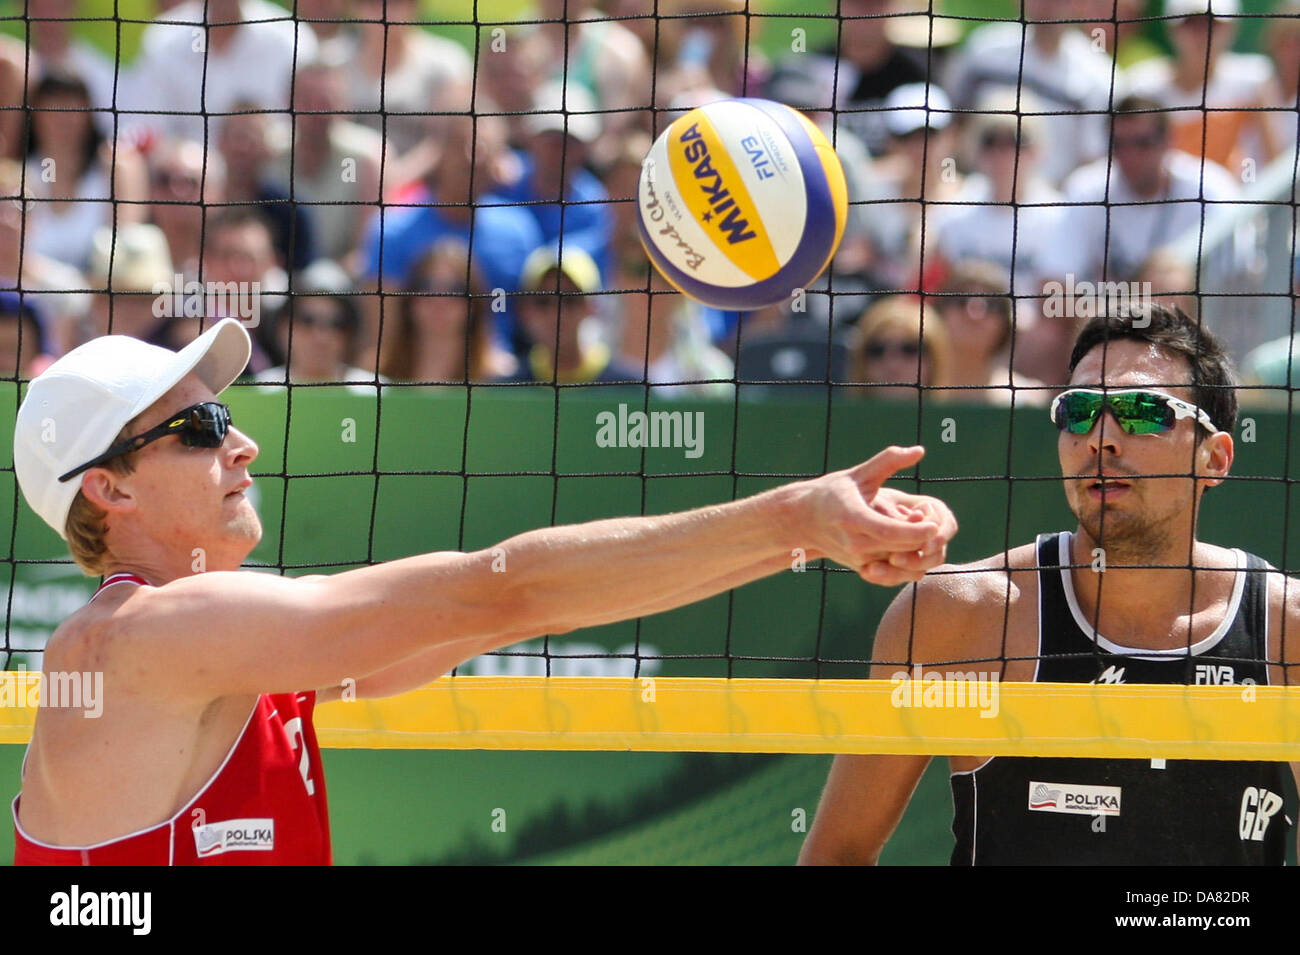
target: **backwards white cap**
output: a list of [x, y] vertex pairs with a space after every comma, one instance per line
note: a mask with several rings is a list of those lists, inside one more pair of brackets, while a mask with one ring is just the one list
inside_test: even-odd
[[30, 383], [26, 397], [16, 416], [14, 441], [14, 463], [18, 483], [30, 507], [64, 539], [68, 513], [81, 486], [82, 474], [61, 483], [58, 478], [106, 451], [125, 425], [153, 404], [192, 370], [216, 394], [228, 387], [245, 368], [252, 350], [248, 333], [237, 320], [225, 318], [177, 353], [128, 336], [110, 335], [91, 340], [63, 356]]

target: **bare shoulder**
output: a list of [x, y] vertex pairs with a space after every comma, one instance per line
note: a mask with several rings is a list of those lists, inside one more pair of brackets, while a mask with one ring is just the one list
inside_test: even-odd
[[1028, 636], [1038, 607], [1035, 545], [1029, 543], [969, 564], [944, 564], [928, 573], [921, 582], [900, 592], [883, 617], [873, 658], [898, 662], [921, 663], [1004, 658]]
[[198, 653], [249, 628], [234, 622], [252, 616], [267, 618], [275, 611], [307, 613], [320, 584], [251, 571], [216, 571], [180, 578], [159, 586], [119, 584], [104, 591], [61, 624], [46, 647], [47, 667], [129, 672], [137, 685], [146, 686], [152, 677], [172, 686], [175, 682], [174, 666]]
[[1300, 581], [1270, 566], [1268, 577], [1269, 660], [1280, 661], [1286, 666], [1270, 666], [1270, 682], [1277, 684], [1300, 684]]
[[72, 671], [101, 670], [105, 668], [107, 652], [103, 638], [108, 628], [108, 624], [117, 608], [141, 588], [136, 585], [123, 584], [106, 590], [90, 602], [81, 607], [59, 624], [47, 642], [43, 652], [43, 665], [45, 670]]

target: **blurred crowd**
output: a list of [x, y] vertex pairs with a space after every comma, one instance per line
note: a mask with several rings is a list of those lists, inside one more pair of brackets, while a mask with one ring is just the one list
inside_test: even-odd
[[[194, 0], [160, 5], [132, 57], [117, 58], [84, 38], [78, 0], [26, 0], [26, 42], [0, 35], [0, 378], [30, 377], [85, 339], [112, 331], [179, 348], [220, 316], [256, 317], [248, 379], [268, 384], [333, 382], [373, 392], [380, 383], [635, 383], [672, 397], [727, 393], [737, 380], [796, 386], [843, 382], [846, 394], [916, 401], [920, 385], [930, 399], [1042, 405], [1065, 379], [1069, 345], [1096, 289], [1139, 288], [1194, 315], [1207, 294], [1200, 261], [1184, 249], [1212, 211], [1239, 202], [1259, 170], [1296, 152], [1300, 111], [1300, 0], [1278, 0], [1245, 46], [1238, 0], [1023, 0], [1023, 20], [980, 23], [934, 17], [909, 0], [842, 0], [830, 44], [822, 47], [756, 0], [659, 0], [656, 16], [635, 0], [539, 0], [529, 22], [478, 28], [433, 23], [415, 0], [297, 0], [295, 16], [266, 0]], [[655, 136], [681, 111], [727, 96], [766, 96], [802, 110], [832, 139], [846, 169], [851, 207], [845, 238], [828, 274], [805, 296], [755, 313], [718, 312], [680, 296], [651, 268], [638, 238], [635, 199], [642, 161]], [[1246, 337], [1245, 369], [1258, 382], [1286, 384], [1297, 344]], [[201, 290], [212, 286], [258, 289], [250, 315]], [[1260, 269], [1250, 238], [1225, 244], [1230, 266]]]

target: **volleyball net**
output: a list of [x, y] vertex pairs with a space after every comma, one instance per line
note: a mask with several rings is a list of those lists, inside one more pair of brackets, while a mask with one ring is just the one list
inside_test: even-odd
[[[1242, 372], [1233, 475], [1206, 496], [1199, 537], [1266, 557], [1278, 588], [1300, 561], [1292, 535], [1297, 128], [1300, 117], [1300, 8], [1263, 1], [1206, 14], [1138, 2], [799, 4], [703, 0], [525, 8], [403, 3], [209, 3], [158, 10], [51, 2], [2, 18], [0, 289], [10, 421], [28, 379], [87, 336], [116, 331], [178, 348], [222, 316], [244, 320], [256, 344], [250, 371], [226, 393], [237, 424], [261, 445], [251, 494], [266, 531], [247, 566], [271, 574], [331, 573], [425, 551], [482, 549], [529, 528], [711, 504], [860, 462], [887, 444], [925, 444], [928, 457], [895, 485], [945, 499], [963, 525], [949, 555], [970, 562], [1072, 527], [1047, 401], [1065, 385], [1072, 337], [1091, 316], [1131, 305], [1176, 304], [1220, 338]], [[788, 572], [671, 613], [524, 643], [474, 659], [434, 685], [392, 700], [346, 700], [320, 710], [321, 741], [336, 747], [680, 750], [1298, 759], [1300, 698], [1282, 686], [1225, 684], [1221, 661], [1189, 666], [1187, 686], [1125, 683], [1029, 684], [1004, 679], [1015, 653], [950, 660], [879, 658], [872, 637], [893, 593], [795, 550]], [[850, 181], [846, 240], [824, 276], [780, 306], [746, 314], [696, 307], [658, 279], [636, 239], [636, 184], [648, 146], [685, 109], [725, 96], [768, 97], [805, 111], [835, 144]], [[0, 743], [26, 740], [45, 640], [95, 588], [25, 504], [6, 460], [11, 494]], [[1283, 620], [1266, 662], [1276, 680], [1293, 641]], [[1184, 88], [1197, 56], [1203, 82]]]

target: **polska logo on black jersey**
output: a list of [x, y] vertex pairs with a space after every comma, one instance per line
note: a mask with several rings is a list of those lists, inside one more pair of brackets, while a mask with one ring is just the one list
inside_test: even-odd
[[1122, 787], [1029, 781], [1028, 810], [1074, 814], [1120, 816]]

